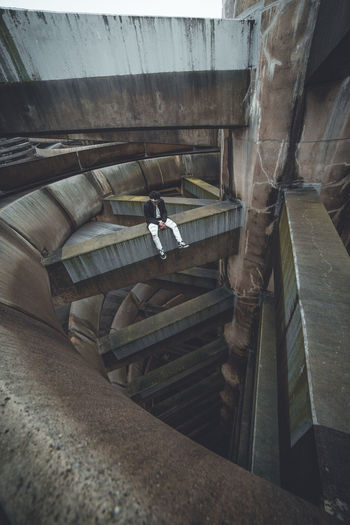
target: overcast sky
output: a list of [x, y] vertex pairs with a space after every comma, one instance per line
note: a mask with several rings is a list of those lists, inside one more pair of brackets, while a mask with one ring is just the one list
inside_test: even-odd
[[38, 10], [91, 13], [122, 14], [152, 16], [169, 16], [192, 17], [215, 18], [221, 18], [221, 10], [222, 0], [0, 0], [0, 7], [12, 7]]

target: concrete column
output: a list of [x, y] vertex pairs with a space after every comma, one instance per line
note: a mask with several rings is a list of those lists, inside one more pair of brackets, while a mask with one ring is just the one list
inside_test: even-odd
[[330, 513], [343, 520], [349, 520], [350, 498], [350, 385], [346, 371], [350, 370], [349, 337], [350, 290], [350, 259], [328, 215], [315, 190], [306, 188], [301, 190], [288, 190], [285, 195], [285, 202], [279, 225], [279, 263], [277, 269], [275, 288], [278, 292], [279, 325], [278, 330], [278, 369], [280, 389], [281, 449], [281, 473], [284, 486], [305, 498], [321, 505]]
[[[318, 3], [307, 0], [301, 2], [297, 0], [272, 2], [266, 0], [256, 5], [263, 9], [254, 12], [254, 17], [259, 30], [257, 69], [253, 71], [251, 81], [249, 125], [246, 129], [233, 129], [233, 154], [235, 196], [245, 201], [247, 208], [244, 232], [241, 237], [238, 256], [230, 257], [227, 272], [230, 283], [237, 293], [237, 307], [234, 321], [225, 331], [226, 338], [235, 354], [243, 356], [249, 346], [253, 320], [256, 312], [261, 290], [265, 284], [266, 261], [265, 257], [270, 245], [274, 219], [274, 205], [279, 183], [289, 183], [295, 176], [295, 148], [302, 125], [302, 105], [308, 57], [318, 10]], [[226, 1], [224, 13], [242, 17], [249, 14], [249, 8], [254, 8], [255, 2], [242, 0], [234, 3]]]

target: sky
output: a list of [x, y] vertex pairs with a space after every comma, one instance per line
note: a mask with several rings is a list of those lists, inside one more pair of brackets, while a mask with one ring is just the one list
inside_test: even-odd
[[96, 13], [150, 16], [169, 16], [209, 18], [221, 18], [221, 12], [222, 0], [0, 0], [0, 7], [10, 7], [38, 10], [89, 13]]

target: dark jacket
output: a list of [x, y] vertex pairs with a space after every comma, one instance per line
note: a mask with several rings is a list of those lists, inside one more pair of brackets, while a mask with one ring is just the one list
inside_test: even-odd
[[166, 222], [167, 218], [167, 212], [163, 198], [159, 200], [158, 206], [161, 216], [160, 218], [156, 219], [156, 206], [150, 201], [152, 200], [147, 201], [144, 205], [144, 214], [147, 224], [153, 223], [158, 225], [160, 221]]

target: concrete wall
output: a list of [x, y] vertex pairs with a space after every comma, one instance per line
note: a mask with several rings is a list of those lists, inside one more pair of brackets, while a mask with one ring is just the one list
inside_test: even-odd
[[[0, 220], [0, 303], [1, 325], [0, 409], [2, 430], [0, 436], [0, 502], [11, 523], [37, 524], [54, 522], [59, 524], [114, 523], [190, 524], [197, 523], [270, 523], [274, 521], [286, 524], [330, 523], [326, 515], [309, 504], [254, 476], [191, 441], [161, 422], [129, 400], [84, 361], [62, 331], [54, 313], [47, 276], [40, 262], [40, 252], [52, 230], [52, 247], [62, 242], [62, 235], [57, 234], [57, 225], [50, 220], [54, 206], [47, 198], [29, 214], [34, 202], [33, 194], [28, 194], [21, 203], [9, 204]], [[69, 184], [63, 180], [51, 195], [60, 214], [67, 235], [70, 226], [64, 215], [70, 210]], [[87, 189], [86, 207], [91, 203], [91, 185], [86, 178], [84, 184], [79, 176], [80, 198]], [[77, 224], [84, 214], [79, 213], [73, 217]], [[13, 205], [13, 215], [7, 213]], [[27, 225], [24, 220], [27, 211]]]
[[168, 18], [129, 17], [77, 14], [65, 14], [16, 10], [0, 10], [1, 35], [0, 46], [0, 90], [1, 104], [0, 133], [12, 133], [98, 129], [187, 126], [245, 125], [244, 99], [249, 82], [251, 23], [244, 21]]

